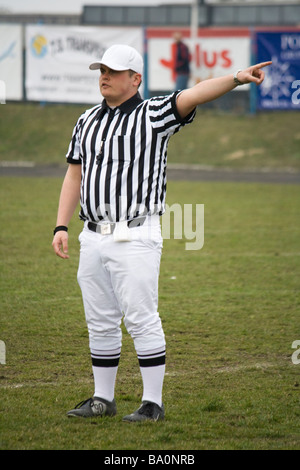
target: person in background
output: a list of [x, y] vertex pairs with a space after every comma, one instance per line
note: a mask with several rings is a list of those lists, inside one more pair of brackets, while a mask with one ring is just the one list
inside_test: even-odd
[[182, 90], [187, 88], [190, 75], [190, 53], [188, 48], [186, 44], [182, 40], [182, 35], [180, 32], [176, 32], [173, 37], [175, 41], [174, 48], [175, 46], [174, 61], [175, 88], [175, 91]]

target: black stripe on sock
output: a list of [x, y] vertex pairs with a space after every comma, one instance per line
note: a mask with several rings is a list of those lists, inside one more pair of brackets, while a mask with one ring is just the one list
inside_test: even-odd
[[151, 357], [165, 354], [166, 352], [166, 350], [162, 350], [162, 351], [156, 353], [144, 354], [140, 354], [139, 352], [138, 357], [139, 358], [148, 357], [148, 359], [151, 355]]
[[117, 367], [119, 363], [119, 360], [120, 358], [103, 359], [92, 357], [92, 365], [98, 367]]
[[155, 366], [164, 365], [166, 356], [165, 355], [161, 355], [163, 356], [148, 358], [150, 359], [141, 359], [140, 357], [138, 358], [140, 367], [151, 367]]

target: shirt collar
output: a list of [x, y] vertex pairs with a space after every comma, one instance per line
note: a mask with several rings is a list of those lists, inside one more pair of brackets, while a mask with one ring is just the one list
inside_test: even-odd
[[[143, 100], [140, 95], [138, 91], [137, 93], [126, 101], [116, 108], [117, 109], [119, 108], [123, 113], [130, 114], [139, 104], [143, 102]], [[110, 109], [107, 103], [105, 98], [102, 102], [101, 110], [101, 114], [105, 112]]]
[[119, 108], [121, 111], [127, 114], [131, 113], [139, 104], [143, 102], [143, 100], [140, 95], [138, 91], [135, 95], [120, 105]]

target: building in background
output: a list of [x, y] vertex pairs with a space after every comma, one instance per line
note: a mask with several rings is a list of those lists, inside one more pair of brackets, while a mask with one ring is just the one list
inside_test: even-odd
[[[105, 25], [164, 26], [189, 26], [193, 23], [199, 27], [210, 26], [258, 26], [279, 25], [300, 26], [300, 0], [265, 0], [261, 1], [253, 0], [146, 0], [99, 0], [96, 5], [90, 5], [88, 1], [86, 5], [82, 1], [82, 9], [81, 13], [62, 14], [58, 13], [45, 14], [40, 12], [30, 13], [10, 12], [10, 2], [8, 2], [9, 7], [0, 9], [0, 23], [36, 24], [34, 23], [77, 25], [81, 24], [92, 25]], [[197, 18], [193, 15], [197, 11]]]
[[[130, 0], [99, 0], [96, 5], [82, 4], [82, 12], [66, 14], [42, 13], [38, 12], [25, 14], [0, 10], [0, 80], [6, 83], [8, 70], [11, 77], [15, 68], [19, 80], [7, 86], [7, 99], [44, 100], [61, 102], [65, 96], [65, 102], [94, 102], [99, 98], [97, 90], [83, 94], [84, 89], [91, 88], [97, 82], [86, 71], [82, 71], [82, 65], [90, 60], [93, 53], [98, 54], [112, 43], [121, 40], [136, 46], [145, 56], [145, 73], [143, 83], [144, 97], [168, 93], [174, 89], [174, 78], [172, 74], [172, 44], [174, 31], [181, 32], [191, 51], [191, 70], [189, 86], [205, 79], [229, 73], [248, 66], [259, 57], [274, 58], [273, 72], [262, 91], [261, 101], [271, 108], [270, 96], [277, 100], [277, 105], [284, 107], [291, 100], [287, 90], [293, 88], [293, 109], [298, 107], [298, 94], [297, 79], [300, 57], [300, 0], [272, 0], [260, 2], [253, 0], [236, 1], [231, 0]], [[216, 102], [205, 106], [239, 110], [256, 110], [257, 96], [254, 87], [246, 85], [225, 96]], [[258, 55], [256, 47], [258, 43], [260, 50]], [[275, 79], [281, 86], [274, 85]], [[23, 84], [23, 94], [20, 83], [20, 79]], [[259, 42], [255, 41], [259, 32]]]
[[[286, 25], [293, 26], [300, 25], [300, 2], [289, 0], [277, 0], [262, 1], [248, 0], [244, 1], [226, 0], [186, 0], [181, 2], [174, 2], [170, 5], [163, 1], [159, 2], [145, 2], [141, 1], [139, 5], [132, 6], [128, 0], [122, 7], [115, 5], [110, 1], [99, 2], [99, 6], [84, 6], [81, 18], [82, 24], [99, 25], [117, 25], [161, 26], [189, 26], [193, 24], [199, 27], [216, 26], [267, 26]], [[149, 3], [157, 3], [153, 7]]]

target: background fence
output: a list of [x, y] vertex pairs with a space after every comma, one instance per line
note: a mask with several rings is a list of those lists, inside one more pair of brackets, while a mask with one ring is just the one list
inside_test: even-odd
[[199, 28], [194, 35], [190, 27], [175, 27], [107, 26], [36, 24], [17, 24], [1, 23], [0, 28], [0, 96], [2, 104], [5, 100], [24, 101], [36, 101], [56, 103], [89, 103], [94, 104], [99, 103], [98, 74], [89, 70], [89, 64], [100, 57], [106, 48], [115, 43], [122, 43], [132, 45], [144, 56], [145, 66], [142, 94], [146, 98], [154, 95], [168, 93], [174, 89], [174, 81], [172, 51], [173, 35], [175, 31], [181, 31], [191, 53], [191, 76], [189, 86], [206, 79], [235, 72], [257, 61], [273, 60], [273, 65], [267, 69], [267, 78], [259, 90], [249, 85], [238, 88], [232, 93], [210, 106], [220, 106], [227, 109], [238, 109], [251, 111], [276, 109], [293, 110], [300, 108], [300, 27], [295, 26], [277, 27], [261, 27]]

